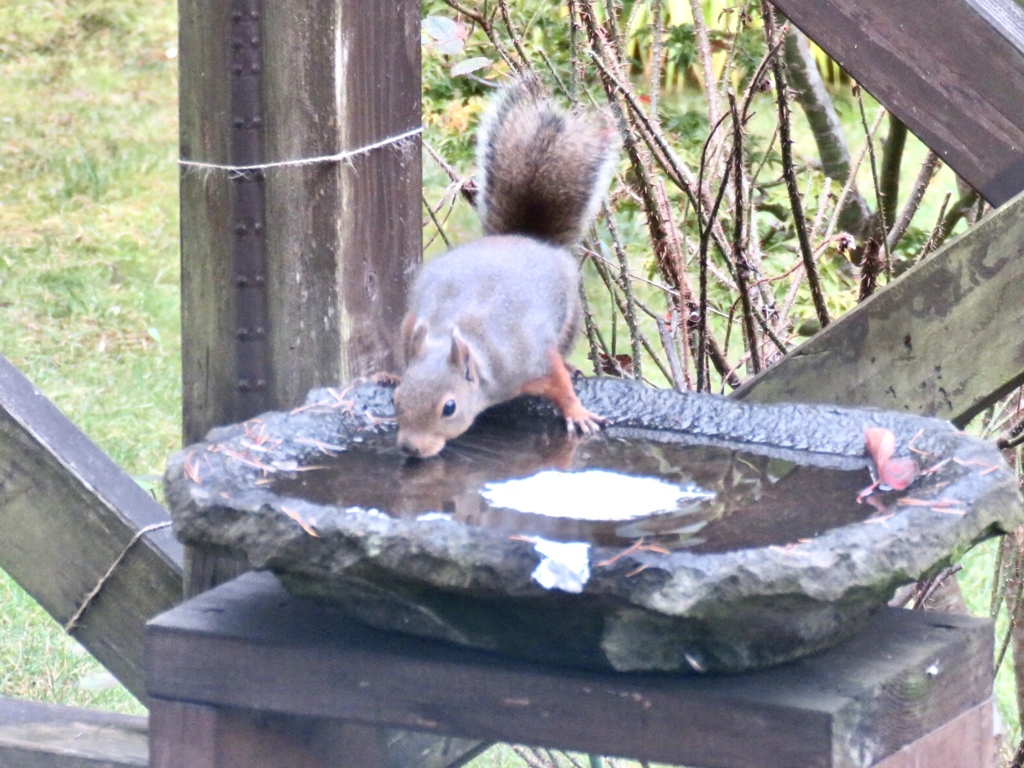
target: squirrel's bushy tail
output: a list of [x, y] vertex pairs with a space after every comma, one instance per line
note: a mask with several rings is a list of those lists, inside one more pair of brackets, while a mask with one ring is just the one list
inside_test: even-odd
[[617, 156], [618, 140], [613, 128], [583, 116], [571, 115], [557, 107], [539, 93], [536, 85], [530, 81], [518, 81], [505, 88], [486, 113], [480, 128], [477, 152], [480, 189], [477, 200], [477, 209], [486, 235], [519, 234], [531, 236], [557, 245], [571, 246], [580, 240], [598, 209], [608, 184]]

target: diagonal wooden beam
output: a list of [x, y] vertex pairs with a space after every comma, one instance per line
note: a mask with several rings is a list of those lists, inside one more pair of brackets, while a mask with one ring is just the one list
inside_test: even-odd
[[830, 55], [993, 205], [1000, 205], [1024, 189], [1024, 9], [1011, 0], [771, 0], [775, 5]]
[[747, 382], [734, 396], [767, 402], [796, 401], [879, 407], [942, 417], [961, 425], [1024, 381], [1024, 194], [1012, 201], [793, 351], [776, 366]]
[[168, 521], [167, 512], [97, 447], [4, 358], [0, 356], [0, 567], [14, 578], [56, 621], [65, 624], [80, 613], [71, 633], [139, 699], [146, 697], [142, 666], [145, 621], [180, 602], [182, 591], [182, 548], [167, 527], [139, 533]]

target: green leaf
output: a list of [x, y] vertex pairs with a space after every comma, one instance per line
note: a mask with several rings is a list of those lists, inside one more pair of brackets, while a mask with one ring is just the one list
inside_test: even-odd
[[475, 71], [485, 68], [493, 64], [492, 60], [486, 57], [475, 57], [455, 64], [451, 69], [451, 75], [454, 77], [468, 74]]

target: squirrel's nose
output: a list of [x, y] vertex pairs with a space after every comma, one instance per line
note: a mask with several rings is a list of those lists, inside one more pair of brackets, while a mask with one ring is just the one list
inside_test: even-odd
[[407, 442], [403, 442], [399, 441], [399, 447], [402, 452], [409, 456], [416, 457], [420, 457], [420, 450], [414, 445]]
[[418, 458], [426, 458], [436, 455], [445, 445], [444, 439], [435, 437], [431, 435], [424, 435], [404, 432], [400, 430], [397, 439], [398, 446], [407, 455]]

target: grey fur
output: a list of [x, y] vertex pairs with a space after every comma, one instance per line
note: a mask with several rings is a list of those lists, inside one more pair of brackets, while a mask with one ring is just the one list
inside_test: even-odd
[[617, 141], [608, 127], [597, 127], [586, 118], [569, 115], [539, 96], [533, 84], [518, 81], [504, 91], [492, 106], [482, 124], [478, 146], [482, 185], [477, 204], [485, 235], [425, 264], [414, 284], [403, 329], [407, 360], [404, 374], [395, 394], [400, 447], [420, 457], [435, 455], [447, 441], [463, 433], [482, 410], [526, 392], [547, 395], [560, 407], [569, 429], [595, 432], [605, 420], [580, 406], [563, 362], [578, 334], [582, 313], [577, 262], [569, 248], [582, 237], [601, 202], [617, 153]]

